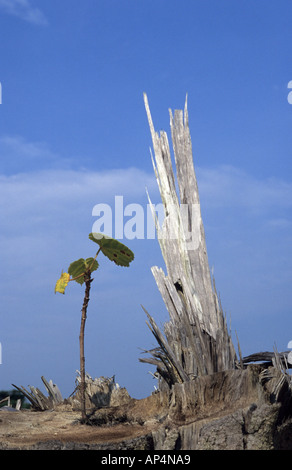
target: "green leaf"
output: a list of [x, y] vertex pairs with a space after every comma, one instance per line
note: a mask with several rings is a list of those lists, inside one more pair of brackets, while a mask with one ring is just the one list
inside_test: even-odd
[[[78, 260], [71, 263], [68, 269], [68, 272], [76, 282], [82, 285], [84, 282], [84, 276], [81, 276], [90, 268], [91, 272], [95, 271], [98, 267], [98, 262], [92, 258], [88, 258], [85, 260], [82, 258]], [[78, 278], [76, 279], [73, 278]]]
[[[68, 269], [68, 273], [73, 277], [71, 278], [76, 278], [76, 277], [81, 275], [86, 271], [85, 260], [82, 258], [78, 260], [71, 263]], [[84, 276], [83, 278], [82, 276], [75, 280], [79, 283], [82, 285], [84, 282]]]
[[62, 294], [65, 294], [65, 289], [68, 284], [70, 279], [70, 275], [68, 273], [64, 273], [62, 272], [60, 279], [56, 282], [55, 291], [55, 293], [58, 292]]
[[100, 233], [89, 233], [89, 239], [98, 244], [103, 254], [108, 257], [112, 261], [114, 261], [116, 265], [128, 267], [130, 263], [134, 258], [134, 253], [126, 246], [117, 240]]
[[85, 263], [88, 270], [89, 267], [91, 272], [92, 272], [98, 269], [99, 266], [97, 260], [93, 260], [95, 259], [91, 257], [85, 260]]

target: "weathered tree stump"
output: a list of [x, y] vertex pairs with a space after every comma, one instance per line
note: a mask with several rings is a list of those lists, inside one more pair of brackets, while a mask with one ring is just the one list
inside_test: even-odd
[[[160, 393], [167, 396], [169, 401], [168, 426], [160, 428], [154, 436], [155, 448], [165, 449], [169, 446], [174, 449], [253, 449], [292, 448], [292, 433], [291, 414], [291, 376], [286, 373], [288, 352], [260, 353], [241, 358], [240, 346], [238, 359], [209, 267], [203, 222], [201, 215], [199, 193], [193, 161], [192, 147], [188, 121], [187, 100], [184, 111], [176, 110], [174, 114], [170, 111], [170, 123], [176, 171], [175, 176], [167, 135], [163, 130], [160, 134], [155, 131], [146, 95], [143, 95], [155, 154], [152, 160], [165, 214], [161, 227], [148, 194], [156, 226], [157, 234], [167, 273], [156, 266], [151, 269], [169, 314], [169, 320], [164, 326], [164, 332], [160, 331], [154, 319], [144, 308], [148, 318], [148, 325], [158, 344], [156, 348], [146, 351], [150, 356], [139, 360], [156, 366]], [[260, 366], [251, 364], [262, 360]]]

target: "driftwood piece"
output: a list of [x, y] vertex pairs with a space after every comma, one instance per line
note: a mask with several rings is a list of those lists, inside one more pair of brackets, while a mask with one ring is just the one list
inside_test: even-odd
[[[268, 366], [275, 365], [279, 368], [283, 365], [286, 369], [291, 368], [292, 368], [292, 363], [291, 365], [288, 361], [288, 356], [290, 352], [291, 351], [277, 352], [272, 352], [264, 351], [266, 352], [261, 352], [250, 354], [252, 355], [247, 356], [242, 359], [244, 365], [245, 364], [259, 362], [267, 363], [265, 364]], [[279, 362], [280, 360], [281, 364]], [[278, 358], [278, 363], [277, 361]]]
[[[81, 380], [80, 372], [77, 370], [76, 388], [69, 398], [64, 400], [58, 386], [51, 380], [48, 382], [43, 376], [41, 377], [49, 396], [45, 396], [37, 387], [29, 386], [29, 390], [22, 386], [11, 385], [22, 393], [31, 404], [33, 410], [42, 411], [53, 409], [61, 409], [57, 405], [64, 405], [80, 410], [81, 408], [80, 384]], [[89, 374], [85, 374], [86, 396], [86, 409], [90, 410], [110, 406], [115, 406], [127, 403], [131, 398], [126, 389], [119, 386], [115, 381], [115, 377], [108, 378], [106, 377], [92, 378]]]
[[48, 398], [37, 388], [33, 386], [29, 386], [30, 392], [22, 386], [17, 386], [14, 384], [11, 385], [22, 393], [27, 399], [31, 404], [33, 409], [40, 411], [44, 411], [49, 409], [53, 409], [57, 405], [63, 402], [63, 399], [61, 393], [56, 384], [53, 384], [52, 380], [48, 381], [42, 376], [41, 378], [49, 394]]
[[54, 404], [59, 404], [63, 402], [62, 394], [61, 393], [57, 385], [52, 382], [52, 380], [51, 379], [48, 383], [44, 376], [41, 377], [41, 378], [46, 388], [53, 403]]
[[6, 402], [7, 400], [7, 406], [10, 406], [10, 396], [7, 396], [7, 397], [1, 400], [0, 399], [0, 404]]
[[36, 398], [33, 394], [28, 391], [22, 386], [18, 386], [14, 384], [12, 384], [12, 386], [21, 392], [27, 399], [31, 404], [33, 408], [37, 410], [40, 409], [42, 410], [42, 408], [40, 408], [39, 404]]
[[[171, 365], [172, 371], [167, 382], [187, 381], [197, 376], [235, 368], [238, 362], [226, 321], [209, 268], [204, 229], [201, 213], [198, 187], [193, 162], [192, 147], [188, 121], [187, 100], [184, 111], [176, 110], [174, 114], [170, 111], [170, 124], [176, 170], [176, 179], [173, 169], [167, 134], [163, 131], [159, 134], [155, 131], [146, 94], [143, 95], [153, 144], [155, 157], [151, 157], [165, 213], [165, 217], [161, 227], [155, 212], [155, 207], [148, 196], [156, 226], [159, 243], [166, 267], [167, 273], [155, 266], [151, 269], [171, 320], [164, 325], [164, 340], [152, 321], [151, 328], [160, 346], [160, 354], [149, 352], [161, 365], [160, 369], [165, 372], [166, 364]], [[177, 178], [178, 194], [175, 182]], [[143, 363], [148, 359], [141, 359]], [[180, 369], [184, 373], [177, 373]]]
[[[97, 409], [112, 406], [124, 405], [129, 402], [131, 398], [127, 390], [119, 385], [115, 380], [115, 376], [109, 377], [103, 377], [93, 378], [87, 373], [85, 374], [86, 408], [87, 413]], [[73, 409], [80, 409], [81, 402], [80, 391], [80, 385], [81, 379], [79, 370], [77, 372], [76, 385], [77, 383], [76, 392], [70, 399], [71, 404], [72, 402]]]

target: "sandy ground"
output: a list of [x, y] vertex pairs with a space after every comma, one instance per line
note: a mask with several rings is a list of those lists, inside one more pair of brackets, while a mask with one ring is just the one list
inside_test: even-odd
[[[152, 411], [148, 401], [141, 400], [136, 402], [130, 406], [130, 418], [125, 417], [125, 407], [111, 409], [101, 410], [95, 415], [100, 420], [101, 418], [101, 423], [95, 422], [95, 425], [88, 425], [80, 424], [80, 412], [76, 411], [59, 409], [39, 412], [26, 410], [14, 411], [0, 411], [0, 449], [28, 449], [32, 447], [38, 448], [40, 443], [54, 446], [53, 442], [58, 442], [59, 448], [62, 442], [66, 448], [70, 448], [69, 442], [73, 446], [82, 448], [82, 444], [92, 446], [100, 444], [104, 447], [109, 443], [109, 447], [116, 445], [114, 444], [137, 439], [151, 433], [151, 431], [159, 425], [158, 421], [153, 420], [150, 411]], [[141, 412], [146, 419], [140, 420]], [[111, 416], [115, 416], [114, 423]]]
[[61, 411], [50, 411], [38, 412], [20, 411], [16, 412], [0, 411], [0, 442], [2, 449], [23, 448], [30, 447], [41, 442], [54, 441], [94, 444], [99, 443], [110, 443], [124, 441], [145, 435], [149, 431], [148, 426], [136, 424], [117, 424], [113, 426], [95, 426], [81, 425], [78, 421], [81, 413]]

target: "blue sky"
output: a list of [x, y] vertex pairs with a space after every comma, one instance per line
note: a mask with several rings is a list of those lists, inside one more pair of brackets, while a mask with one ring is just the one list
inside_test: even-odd
[[[54, 294], [55, 281], [75, 258], [94, 256], [95, 246], [87, 239], [95, 219], [91, 211], [98, 202], [113, 205], [115, 195], [123, 195], [125, 203], [147, 204], [146, 186], [154, 203], [160, 202], [150, 158], [151, 141], [143, 100], [143, 92], [147, 93], [156, 130], [169, 130], [168, 109], [183, 108], [187, 92], [191, 134], [210, 264], [213, 268], [218, 290], [233, 332], [237, 331], [243, 355], [264, 350], [285, 350], [292, 337], [291, 304], [292, 108], [288, 101], [288, 84], [292, 79], [292, 4], [287, 0], [124, 0], [0, 0], [0, 80], [2, 87], [2, 103], [0, 107], [0, 241], [1, 281], [0, 340], [2, 347], [2, 363], [0, 367], [0, 389], [10, 389], [12, 384], [42, 386], [42, 375], [58, 384], [65, 398], [73, 391], [79, 362], [78, 340], [83, 291], [79, 285], [69, 285], [65, 296]], [[136, 398], [148, 396], [156, 383], [148, 372], [152, 368], [138, 362], [142, 348], [151, 348], [155, 343], [147, 327], [141, 304], [162, 324], [167, 314], [150, 270], [153, 265], [164, 266], [157, 240], [123, 240], [137, 255], [130, 268], [118, 268], [105, 258], [100, 260], [100, 268], [95, 274], [86, 327], [86, 369], [91, 376], [112, 376]]]

